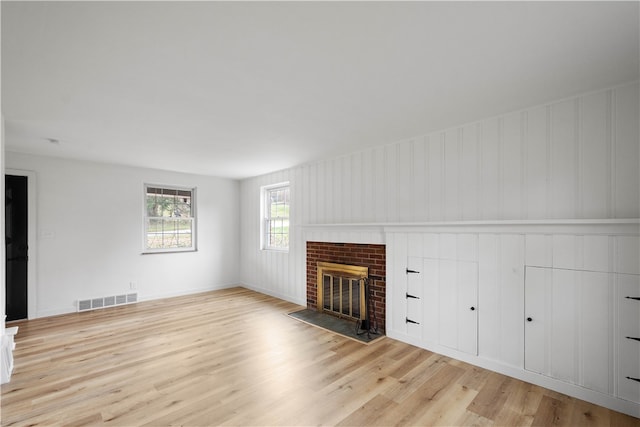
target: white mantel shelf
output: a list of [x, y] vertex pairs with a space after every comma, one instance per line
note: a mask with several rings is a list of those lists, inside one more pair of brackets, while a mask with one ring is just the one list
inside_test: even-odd
[[640, 219], [636, 218], [629, 219], [574, 219], [542, 220], [508, 220], [474, 221], [426, 222], [396, 223], [350, 223], [328, 224], [305, 224], [300, 227], [306, 231], [338, 231], [386, 233], [427, 232], [431, 230], [441, 232], [451, 231], [455, 232], [494, 233], [511, 233], [551, 234], [570, 231], [579, 234], [605, 234], [610, 235], [625, 234], [640, 235]]

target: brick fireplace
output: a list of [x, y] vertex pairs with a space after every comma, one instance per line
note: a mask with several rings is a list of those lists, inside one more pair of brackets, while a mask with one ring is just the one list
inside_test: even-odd
[[307, 295], [307, 307], [316, 310], [318, 306], [317, 281], [317, 262], [324, 262], [369, 267], [370, 288], [370, 320], [374, 322], [372, 326], [377, 326], [373, 318], [375, 314], [378, 329], [381, 333], [385, 333], [386, 291], [386, 245], [371, 244], [336, 243], [308, 241], [306, 246], [307, 253], [306, 264], [307, 281], [306, 285]]

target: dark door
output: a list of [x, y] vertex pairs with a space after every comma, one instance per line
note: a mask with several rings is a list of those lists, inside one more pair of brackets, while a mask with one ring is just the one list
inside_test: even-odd
[[28, 242], [27, 177], [21, 176], [5, 175], [5, 219], [6, 241], [6, 311], [7, 321], [27, 318], [27, 275], [28, 253]]

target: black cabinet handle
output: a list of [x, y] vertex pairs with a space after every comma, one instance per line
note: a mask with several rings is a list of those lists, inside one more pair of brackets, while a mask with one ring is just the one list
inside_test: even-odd
[[640, 301], [640, 297], [636, 297], [626, 296], [625, 298], [627, 299], [636, 300]]
[[409, 298], [416, 299], [420, 299], [420, 297], [416, 296], [406, 293], [406, 298], [409, 299]]
[[628, 336], [626, 338], [631, 340], [640, 341], [640, 338], [636, 337], [632, 337]]
[[470, 308], [471, 311], [475, 311], [475, 307], [473, 306], [471, 307]]
[[635, 382], [640, 382], [640, 378], [636, 378], [628, 376], [626, 378], [630, 380], [637, 381]]
[[421, 272], [413, 270], [412, 270], [408, 268], [406, 268], [406, 274], [418, 274]]
[[527, 319], [525, 319], [529, 322], [532, 322], [533, 319], [531, 317], [527, 317]]
[[416, 324], [418, 325], [421, 323], [412, 320], [408, 318], [406, 318], [406, 323]]

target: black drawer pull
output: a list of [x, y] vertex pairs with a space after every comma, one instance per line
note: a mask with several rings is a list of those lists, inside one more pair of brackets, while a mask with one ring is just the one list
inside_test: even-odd
[[418, 325], [421, 323], [412, 320], [408, 318], [406, 318], [406, 323], [416, 324]]
[[406, 298], [409, 299], [409, 298], [416, 299], [420, 299], [420, 297], [416, 296], [406, 293]]
[[627, 376], [626, 378], [630, 380], [637, 381], [635, 382], [640, 382], [640, 378], [636, 378]]
[[406, 274], [418, 274], [421, 272], [413, 270], [412, 270], [408, 268], [406, 268]]
[[631, 337], [627, 336], [626, 338], [631, 340], [640, 341], [640, 338], [638, 337]]
[[635, 297], [627, 296], [624, 298], [628, 299], [640, 301], [640, 297]]

